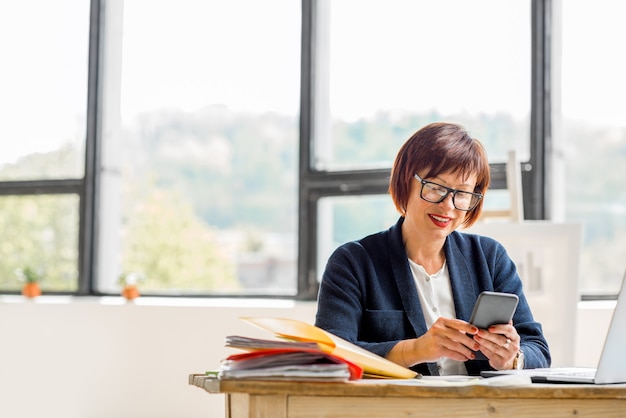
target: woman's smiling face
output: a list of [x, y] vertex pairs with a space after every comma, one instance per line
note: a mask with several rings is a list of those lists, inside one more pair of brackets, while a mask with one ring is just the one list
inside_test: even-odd
[[[411, 190], [406, 212], [405, 217], [405, 222], [408, 221], [419, 235], [425, 234], [430, 235], [432, 239], [443, 239], [462, 224], [468, 212], [456, 209], [453, 204], [453, 194], [449, 193], [442, 202], [438, 203], [429, 202], [421, 198], [422, 183], [418, 179], [414, 179], [411, 185]], [[432, 178], [425, 178], [423, 179], [446, 187], [462, 191], [473, 192], [476, 184], [476, 175], [472, 174], [465, 178], [458, 172], [451, 173], [442, 173]]]

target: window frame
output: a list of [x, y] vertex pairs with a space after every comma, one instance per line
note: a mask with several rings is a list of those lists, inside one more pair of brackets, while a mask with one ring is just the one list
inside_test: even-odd
[[[299, 154], [298, 231], [297, 294], [294, 298], [300, 300], [315, 300], [318, 288], [316, 265], [317, 261], [317, 204], [322, 197], [387, 194], [389, 169], [360, 170], [332, 172], [315, 170], [311, 164], [313, 141], [316, 72], [314, 70], [319, 52], [316, 41], [319, 0], [301, 0], [302, 11], [300, 123]], [[68, 179], [0, 182], [0, 196], [55, 194], [77, 194], [79, 198], [79, 227], [78, 286], [75, 295], [97, 295], [97, 244], [99, 220], [98, 212], [102, 127], [102, 58], [105, 47], [104, 16], [105, 0], [90, 0], [87, 112], [85, 139], [85, 171], [82, 179]], [[552, 0], [531, 0], [532, 47], [530, 159], [521, 163], [525, 219], [547, 219], [551, 208], [549, 176], [551, 149], [551, 26]], [[492, 189], [506, 189], [506, 170], [504, 164], [491, 164]]]
[[[102, 0], [90, 0], [88, 53], [86, 117], [84, 174], [82, 178], [14, 181], [0, 181], [0, 196], [78, 195], [79, 200], [78, 257], [78, 277], [77, 290], [71, 294], [80, 295], [93, 295], [93, 288], [94, 278], [92, 274], [94, 261], [93, 256], [95, 231], [97, 225], [95, 212], [97, 176], [97, 171], [99, 155], [97, 151], [99, 130], [99, 95], [101, 19]], [[67, 292], [46, 291], [47, 294], [66, 294]]]

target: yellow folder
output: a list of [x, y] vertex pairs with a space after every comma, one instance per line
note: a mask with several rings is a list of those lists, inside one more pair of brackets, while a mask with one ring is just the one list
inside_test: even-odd
[[294, 319], [254, 317], [241, 317], [242, 320], [270, 332], [279, 337], [292, 340], [318, 343], [321, 350], [346, 359], [360, 366], [367, 376], [383, 378], [413, 378], [419, 375], [415, 372], [359, 347], [316, 326]]

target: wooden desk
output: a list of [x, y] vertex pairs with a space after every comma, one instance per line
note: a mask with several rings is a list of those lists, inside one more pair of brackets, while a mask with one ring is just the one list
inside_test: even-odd
[[626, 417], [626, 385], [538, 385], [512, 387], [472, 386], [412, 386], [374, 381], [355, 381], [343, 383], [319, 382], [282, 382], [235, 380], [217, 380], [201, 375], [190, 375], [189, 383], [211, 393], [226, 393], [226, 418], [325, 418], [424, 417], [493, 417], [572, 418], [591, 417], [595, 418]]

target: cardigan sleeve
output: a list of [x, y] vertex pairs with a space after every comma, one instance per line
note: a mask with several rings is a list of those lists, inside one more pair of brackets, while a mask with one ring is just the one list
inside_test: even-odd
[[[479, 274], [476, 278], [480, 291], [489, 290], [516, 294], [519, 298], [519, 302], [513, 318], [513, 324], [521, 339], [520, 345], [525, 357], [525, 368], [538, 368], [549, 367], [551, 363], [551, 357], [548, 345], [543, 333], [541, 324], [534, 319], [531, 309], [523, 290], [523, 284], [518, 274], [516, 266], [504, 247], [498, 242], [489, 237], [461, 234], [472, 242], [469, 246], [479, 245], [480, 249], [479, 253], [467, 249], [468, 245], [464, 242], [465, 256], [470, 253], [472, 257], [471, 263], [473, 270]], [[468, 369], [472, 368], [468, 363]]]
[[[368, 327], [368, 316], [367, 303], [368, 291], [363, 279], [374, 274], [374, 266], [369, 258], [365, 249], [357, 242], [351, 242], [338, 248], [330, 257], [323, 275], [318, 295], [318, 304], [315, 325], [364, 349], [384, 357], [398, 343], [400, 339], [389, 341], [368, 341], [363, 338], [363, 327]], [[403, 310], [389, 310], [383, 313], [389, 317], [385, 320], [396, 322], [404, 315]]]
[[[519, 283], [513, 292], [517, 294], [519, 298], [519, 303], [513, 318], [513, 324], [521, 338], [520, 347], [524, 353], [525, 361], [524, 359], [525, 368], [543, 368], [551, 366], [551, 357], [548, 344], [543, 334], [542, 325], [534, 319], [531, 309], [522, 288], [521, 282], [514, 263], [504, 251], [503, 255], [500, 262], [501, 266], [498, 277], [504, 276], [503, 280], [497, 280], [506, 283]], [[501, 290], [505, 292], [509, 290], [506, 285], [502, 285]]]

